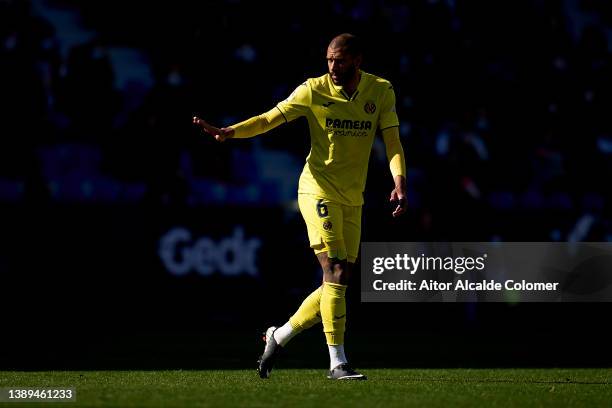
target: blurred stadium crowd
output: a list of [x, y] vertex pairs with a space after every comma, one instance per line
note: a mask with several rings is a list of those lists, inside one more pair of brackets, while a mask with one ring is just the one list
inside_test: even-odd
[[[0, 5], [0, 134], [0, 204], [11, 205], [220, 206], [293, 206], [298, 177], [309, 147], [305, 120], [288, 124], [262, 137], [218, 145], [192, 127], [190, 119], [195, 113], [218, 125], [228, 125], [272, 108], [306, 78], [325, 73], [324, 51], [331, 37], [346, 30], [362, 36], [368, 45], [363, 69], [391, 80], [395, 86], [402, 139], [407, 158], [409, 198], [412, 214], [405, 222], [409, 234], [395, 238], [422, 240], [611, 241], [612, 123], [607, 115], [612, 104], [612, 5], [604, 0], [537, 0], [531, 1], [439, 0], [396, 1], [390, 0], [308, 2], [301, 5], [224, 0], [191, 2], [122, 2], [115, 0], [1, 0]], [[391, 188], [382, 141], [376, 141], [365, 200], [373, 211], [388, 211], [385, 200]]]

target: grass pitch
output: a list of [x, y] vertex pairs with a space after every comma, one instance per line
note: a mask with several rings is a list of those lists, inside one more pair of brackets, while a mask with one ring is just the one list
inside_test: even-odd
[[587, 407], [610, 406], [612, 399], [612, 369], [366, 369], [362, 371], [369, 376], [369, 381], [332, 381], [325, 378], [326, 370], [298, 369], [279, 369], [274, 371], [271, 380], [260, 380], [254, 370], [158, 371], [90, 371], [0, 372], [0, 387], [76, 387], [77, 402], [55, 403], [0, 403], [1, 406], [106, 407], [187, 407], [232, 406], [264, 407], [281, 406], [371, 407], [409, 407], [490, 406]]

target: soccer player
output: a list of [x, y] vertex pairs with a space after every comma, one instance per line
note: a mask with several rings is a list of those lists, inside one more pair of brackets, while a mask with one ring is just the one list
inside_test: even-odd
[[298, 204], [306, 224], [310, 244], [323, 270], [323, 284], [306, 298], [293, 316], [281, 327], [269, 327], [264, 334], [265, 348], [258, 362], [258, 371], [261, 378], [268, 378], [280, 350], [298, 333], [322, 321], [330, 356], [329, 379], [367, 379], [349, 366], [344, 349], [344, 337], [346, 317], [345, 291], [359, 250], [363, 196], [370, 153], [376, 132], [382, 133], [395, 186], [389, 200], [394, 203], [393, 216], [397, 217], [406, 211], [406, 190], [404, 153], [399, 138], [399, 123], [395, 108], [395, 96], [391, 82], [361, 70], [362, 50], [359, 38], [347, 33], [334, 37], [327, 49], [328, 73], [318, 78], [311, 78], [302, 84], [286, 99], [267, 112], [229, 127], [217, 128], [194, 116], [193, 122], [221, 142], [231, 138], [249, 138], [266, 132], [282, 124], [303, 116], [307, 117], [311, 140], [311, 149], [299, 181]]

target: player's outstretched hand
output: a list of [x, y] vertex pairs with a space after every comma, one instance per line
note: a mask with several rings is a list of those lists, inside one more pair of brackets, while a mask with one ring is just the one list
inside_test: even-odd
[[390, 202], [395, 206], [392, 215], [393, 217], [397, 217], [406, 212], [407, 207], [406, 190], [404, 186], [400, 186], [393, 189], [390, 196]]
[[205, 120], [201, 119], [194, 115], [193, 120], [193, 124], [197, 125], [204, 131], [212, 135], [217, 141], [222, 142], [234, 136], [234, 129], [230, 127], [224, 128], [218, 128], [209, 124]]

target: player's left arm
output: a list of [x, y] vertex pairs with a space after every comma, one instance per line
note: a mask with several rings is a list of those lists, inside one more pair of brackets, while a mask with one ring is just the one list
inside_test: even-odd
[[395, 126], [383, 130], [382, 134], [388, 160], [395, 187], [392, 191], [390, 197], [390, 202], [394, 203], [395, 207], [392, 216], [396, 217], [402, 214], [406, 211], [407, 204], [406, 193], [406, 170], [404, 153], [399, 135], [399, 128]]
[[405, 212], [407, 207], [406, 192], [406, 168], [404, 154], [399, 135], [399, 120], [396, 112], [395, 103], [395, 95], [392, 84], [386, 83], [387, 88], [383, 95], [379, 120], [379, 125], [386, 148], [386, 152], [391, 172], [395, 186], [390, 195], [390, 200], [395, 206], [392, 216], [397, 217]]

